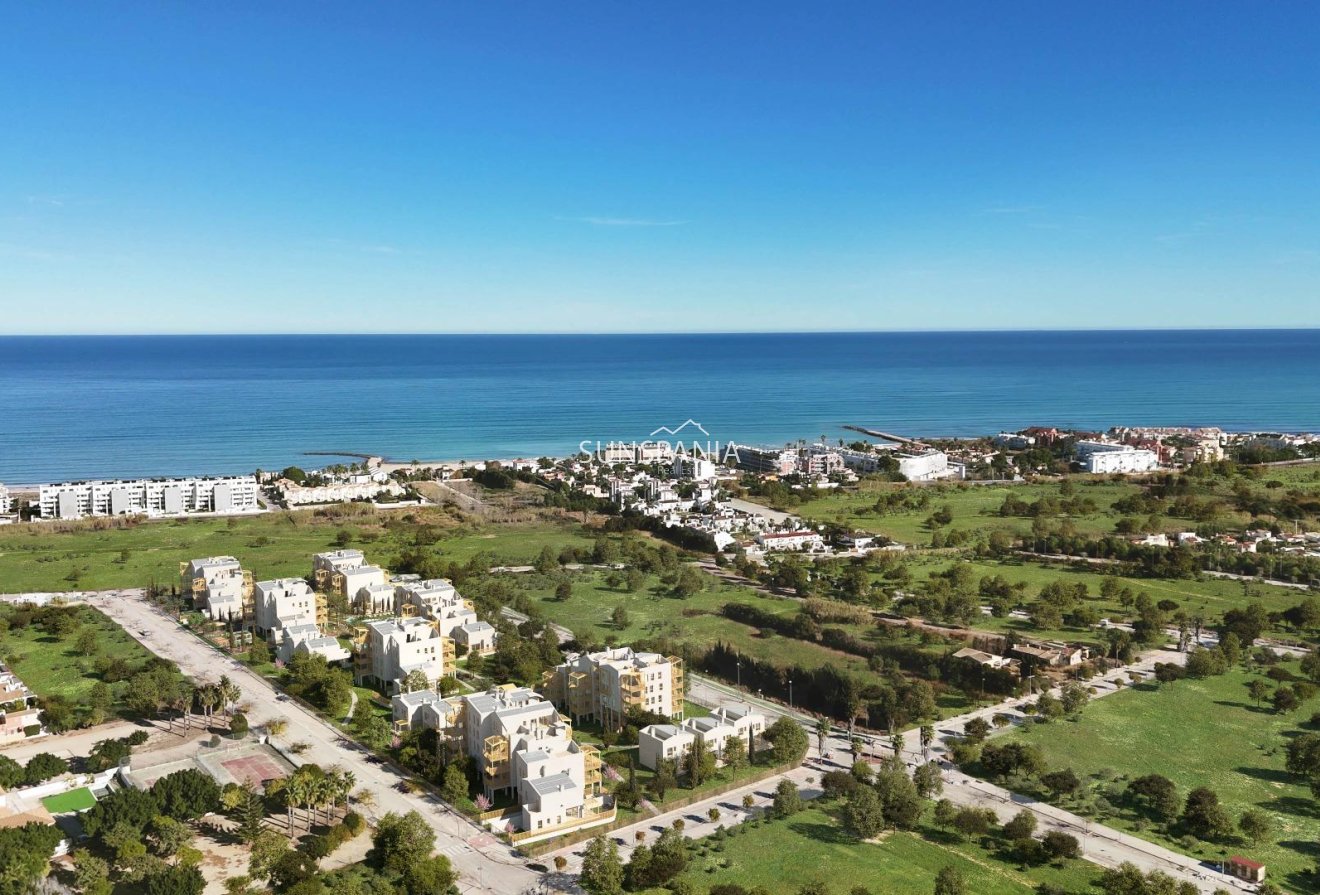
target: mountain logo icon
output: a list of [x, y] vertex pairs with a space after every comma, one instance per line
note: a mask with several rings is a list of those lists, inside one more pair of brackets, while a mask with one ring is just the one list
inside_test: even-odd
[[676, 428], [662, 426], [651, 432], [649, 437], [654, 437], [661, 434], [676, 436], [690, 428], [697, 430], [701, 435], [709, 437], [709, 433], [701, 424], [690, 418]]

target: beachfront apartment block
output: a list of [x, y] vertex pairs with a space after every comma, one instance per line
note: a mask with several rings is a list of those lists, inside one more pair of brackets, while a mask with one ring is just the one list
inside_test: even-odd
[[639, 764], [654, 771], [662, 760], [681, 761], [698, 741], [720, 762], [730, 739], [738, 739], [749, 745], [766, 730], [766, 717], [747, 704], [737, 704], [718, 708], [706, 716], [690, 718], [679, 724], [655, 724], [642, 728], [638, 735]]
[[799, 453], [794, 449], [763, 449], [739, 445], [735, 445], [732, 452], [736, 454], [736, 464], [738, 468], [749, 472], [781, 476], [791, 475], [798, 470]]
[[598, 652], [570, 655], [564, 663], [546, 672], [543, 677], [543, 689], [547, 697], [567, 712], [574, 719], [591, 718], [607, 729], [622, 729], [630, 709], [676, 719], [682, 719], [686, 692], [683, 659], [650, 652], [637, 652], [627, 646]]
[[136, 515], [158, 516], [207, 513], [232, 514], [259, 511], [258, 486], [255, 476], [232, 476], [145, 480], [87, 481], [42, 485], [39, 490], [39, 505], [42, 518], [76, 519], [91, 516]]
[[406, 682], [411, 673], [420, 672], [426, 679], [428, 688], [454, 669], [456, 659], [453, 641], [441, 634], [435, 621], [420, 617], [371, 621], [355, 629], [354, 676], [357, 684], [375, 687], [388, 694], [400, 693], [407, 689]]
[[9, 489], [2, 483], [0, 483], [0, 516], [11, 514], [12, 501]]
[[241, 618], [252, 612], [254, 607], [254, 585], [251, 573], [243, 570], [238, 560], [230, 555], [195, 559], [179, 565], [183, 589], [192, 595], [195, 608], [203, 612], [213, 621]]
[[442, 635], [452, 639], [466, 651], [485, 655], [495, 651], [496, 631], [489, 623], [479, 620], [473, 604], [461, 596], [451, 582], [446, 579], [399, 581], [395, 586], [395, 613], [402, 617], [423, 616], [434, 621]]
[[1159, 456], [1153, 451], [1134, 447], [1130, 445], [1103, 441], [1079, 441], [1076, 445], [1076, 455], [1087, 472], [1096, 474], [1139, 473], [1153, 471], [1159, 467]]
[[478, 764], [486, 797], [493, 798], [504, 792], [514, 795], [515, 806], [482, 817], [494, 829], [510, 833], [514, 843], [523, 843], [613, 821], [616, 813], [608, 796], [602, 796], [602, 759], [595, 746], [574, 742], [571, 722], [536, 691], [507, 684], [482, 693], [444, 698], [429, 690], [397, 695], [391, 698], [396, 730], [426, 726], [438, 730], [442, 746], [448, 753], [468, 756]]
[[312, 564], [312, 578], [319, 591], [332, 591], [353, 600], [362, 588], [386, 584], [387, 573], [383, 568], [368, 564], [362, 551], [350, 549], [342, 549], [334, 551], [314, 554]]
[[257, 582], [254, 587], [254, 625], [257, 635], [265, 638], [272, 643], [277, 643], [283, 629], [304, 625], [319, 625], [319, 600], [305, 580], [298, 578], [284, 578]]

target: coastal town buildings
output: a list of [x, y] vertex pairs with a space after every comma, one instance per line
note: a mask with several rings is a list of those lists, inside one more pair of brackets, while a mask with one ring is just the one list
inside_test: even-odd
[[791, 551], [796, 552], [816, 552], [824, 549], [824, 540], [819, 533], [809, 530], [795, 531], [765, 532], [757, 535], [756, 542], [767, 552]]
[[286, 479], [277, 480], [274, 487], [283, 503], [289, 507], [356, 501], [373, 501], [385, 494], [397, 499], [406, 493], [405, 488], [397, 482], [384, 476], [375, 477], [363, 475], [348, 481], [326, 483], [314, 485], [300, 485]]
[[229, 477], [71, 482], [40, 485], [38, 502], [42, 519], [73, 519], [93, 516], [137, 515], [158, 516], [213, 513], [232, 514], [259, 511], [258, 486], [254, 476], [233, 476]]
[[598, 652], [570, 655], [564, 663], [544, 673], [542, 688], [547, 697], [575, 719], [591, 718], [607, 729], [619, 729], [624, 725], [630, 711], [645, 712], [672, 718], [683, 718], [685, 691], [684, 663], [680, 658], [649, 652], [636, 652], [630, 647], [619, 647]]
[[195, 608], [203, 612], [213, 621], [227, 620], [245, 617], [253, 612], [254, 586], [251, 573], [243, 570], [238, 560], [230, 555], [196, 559], [181, 564], [180, 573], [184, 590], [192, 596]]
[[12, 501], [9, 489], [2, 483], [0, 483], [0, 516], [8, 515], [11, 511], [12, 505]]

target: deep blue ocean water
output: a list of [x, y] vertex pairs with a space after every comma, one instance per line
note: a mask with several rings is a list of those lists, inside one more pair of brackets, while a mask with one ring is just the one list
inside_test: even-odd
[[923, 333], [572, 336], [338, 336], [0, 337], [0, 481], [13, 484], [75, 478], [236, 472], [335, 462], [304, 451], [374, 452], [397, 460], [566, 455], [584, 440], [641, 439], [657, 428], [697, 419], [714, 439], [759, 444], [842, 436], [848, 423], [913, 435], [972, 435], [1037, 425], [1101, 428], [1123, 424], [1216, 425], [1233, 430], [1320, 431], [1320, 330]]

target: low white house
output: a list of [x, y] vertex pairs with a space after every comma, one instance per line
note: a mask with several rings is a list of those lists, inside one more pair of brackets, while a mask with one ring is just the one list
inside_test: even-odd
[[691, 749], [694, 742], [701, 741], [704, 747], [720, 761], [729, 739], [736, 738], [745, 742], [762, 734], [766, 726], [765, 716], [744, 703], [717, 708], [710, 715], [686, 719], [681, 725], [665, 724], [650, 725], [639, 731], [639, 761], [645, 767], [654, 769], [661, 759], [680, 760]]

